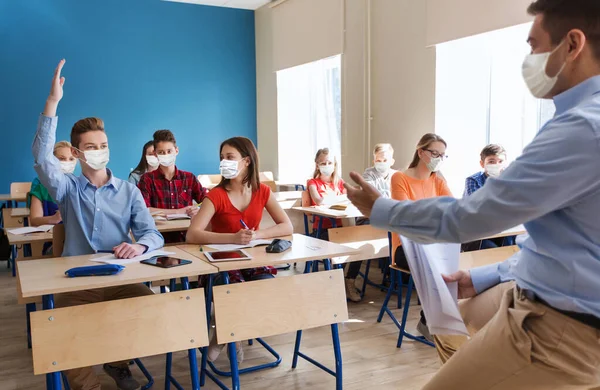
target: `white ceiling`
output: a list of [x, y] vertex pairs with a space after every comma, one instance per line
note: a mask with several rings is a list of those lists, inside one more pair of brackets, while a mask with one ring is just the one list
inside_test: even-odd
[[255, 10], [266, 4], [272, 0], [164, 0], [167, 1], [195, 4], [203, 5], [216, 6], [254, 10]]

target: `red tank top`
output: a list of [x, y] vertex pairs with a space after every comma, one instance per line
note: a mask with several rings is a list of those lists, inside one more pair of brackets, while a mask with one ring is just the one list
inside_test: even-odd
[[215, 213], [211, 220], [211, 231], [217, 233], [236, 233], [243, 228], [240, 220], [243, 220], [250, 229], [259, 230], [263, 211], [268, 201], [271, 194], [271, 190], [269, 186], [261, 183], [258, 191], [253, 192], [249, 206], [242, 212], [233, 206], [225, 189], [221, 187], [214, 188], [209, 192], [207, 196], [212, 202], [215, 208]]

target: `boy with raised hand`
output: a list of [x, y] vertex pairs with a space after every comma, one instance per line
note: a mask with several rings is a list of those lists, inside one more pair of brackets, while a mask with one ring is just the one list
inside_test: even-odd
[[[100, 118], [86, 118], [79, 121], [72, 127], [71, 138], [73, 155], [81, 161], [82, 176], [63, 173], [59, 161], [53, 154], [58, 120], [56, 114], [58, 103], [62, 98], [65, 78], [60, 75], [66, 60], [62, 59], [55, 71], [51, 88], [44, 111], [40, 117], [32, 149], [36, 170], [42, 183], [59, 206], [66, 234], [63, 256], [71, 256], [91, 254], [111, 249], [116, 257], [128, 259], [162, 247], [165, 241], [159, 233], [139, 191], [134, 185], [115, 177], [106, 166], [109, 160], [108, 141], [103, 122]], [[60, 294], [56, 296], [56, 308], [153, 294], [144, 284], [122, 286]], [[65, 371], [71, 389], [83, 390], [100, 388], [100, 383], [92, 367]], [[126, 362], [104, 364], [104, 369], [116, 382], [119, 389], [130, 390], [139, 388], [139, 383], [133, 378]], [[130, 230], [135, 238], [136, 244], [131, 243]]]

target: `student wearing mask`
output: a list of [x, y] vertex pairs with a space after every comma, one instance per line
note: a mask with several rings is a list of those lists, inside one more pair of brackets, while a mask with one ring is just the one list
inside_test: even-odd
[[[400, 201], [415, 201], [421, 199], [436, 197], [451, 197], [452, 194], [445, 180], [439, 172], [446, 155], [447, 143], [439, 136], [429, 132], [421, 138], [417, 146], [412, 161], [407, 170], [398, 172], [393, 175], [391, 182], [391, 198]], [[392, 234], [392, 240], [395, 265], [401, 268], [409, 270], [409, 265], [401, 245], [399, 234]], [[428, 329], [426, 319], [422, 310], [417, 330], [431, 342], [433, 339]], [[408, 277], [403, 274], [404, 279]]]
[[446, 282], [458, 282], [461, 313], [471, 334], [470, 338], [455, 336], [436, 336], [436, 347], [444, 364], [423, 390], [459, 389], [470, 390], [591, 389], [600, 387], [600, 189], [600, 171], [597, 166], [600, 153], [600, 2], [596, 0], [537, 0], [530, 4], [528, 12], [535, 17], [528, 40], [532, 50], [523, 63], [522, 72], [527, 86], [535, 97], [555, 100], [556, 114], [541, 129], [519, 157], [495, 180], [490, 180], [473, 195], [462, 199], [428, 199], [415, 202], [400, 202], [384, 199], [355, 172], [350, 175], [363, 189], [349, 187], [349, 198], [377, 227], [392, 230], [422, 242], [465, 242], [491, 235], [524, 223], [529, 236], [523, 243], [520, 251], [504, 262], [443, 276]]
[[[344, 182], [339, 171], [338, 166], [337, 158], [330, 153], [328, 148], [324, 148], [318, 150], [315, 156], [315, 167], [312, 179], [308, 179], [307, 186], [311, 200], [311, 206], [315, 206], [322, 205], [328, 197], [335, 197], [346, 193], [344, 186]], [[361, 302], [361, 297], [355, 286], [355, 280], [360, 268], [360, 263], [358, 263], [358, 271], [355, 265], [351, 272], [349, 268], [345, 281], [346, 295], [349, 300], [353, 302]], [[328, 218], [323, 218], [321, 229], [321, 239], [328, 240], [328, 229], [333, 227], [332, 221]], [[316, 233], [319, 225], [320, 217], [315, 216], [313, 223], [313, 232]], [[335, 221], [338, 227], [342, 227], [342, 220], [339, 219]]]
[[[60, 162], [53, 154], [57, 123], [57, 106], [63, 95], [64, 78], [61, 73], [65, 60], [61, 60], [55, 71], [50, 92], [43, 112], [40, 116], [32, 149], [36, 171], [42, 184], [59, 206], [65, 227], [65, 240], [63, 256], [71, 256], [93, 254], [100, 250], [112, 250], [117, 258], [131, 258], [162, 247], [163, 240], [138, 190], [131, 184], [115, 177], [106, 166], [109, 160], [108, 141], [103, 122], [100, 118], [84, 118], [75, 123], [71, 132], [72, 154], [80, 160], [82, 173], [79, 177], [64, 173]], [[56, 308], [153, 294], [144, 284], [131, 285], [59, 294], [55, 298]], [[92, 367], [64, 371], [71, 388], [75, 390], [100, 388], [100, 382]], [[133, 378], [126, 362], [104, 364], [104, 368], [108, 375], [113, 378], [120, 389], [130, 390], [139, 388], [139, 383]], [[136, 244], [132, 243], [130, 232], [135, 236]]]
[[[198, 214], [193, 220], [187, 234], [187, 242], [195, 244], [234, 244], [245, 245], [255, 239], [269, 239], [293, 234], [293, 227], [288, 217], [267, 185], [260, 183], [258, 152], [250, 139], [243, 137], [234, 137], [223, 142], [220, 147], [220, 170], [222, 177], [221, 182], [209, 192]], [[278, 272], [273, 266], [229, 272], [230, 282], [233, 283], [271, 278]], [[217, 359], [223, 347], [217, 345], [213, 332], [209, 349], [208, 358], [211, 362]], [[276, 225], [266, 229], [260, 229], [262, 214], [265, 208]], [[243, 360], [243, 351], [240, 343], [236, 343], [238, 361]]]
[[[191, 217], [195, 216], [200, 208], [192, 202], [202, 203], [207, 192], [202, 186], [195, 175], [189, 172], [178, 169], [175, 163], [179, 152], [174, 135], [170, 130], [157, 130], [153, 136], [154, 151], [160, 166], [156, 170], [143, 174], [138, 185], [146, 204], [153, 211], [159, 211], [165, 215], [170, 214], [184, 213]], [[179, 232], [165, 233], [165, 240], [169, 243], [185, 241], [185, 233]]]
[[152, 172], [156, 170], [159, 166], [158, 158], [154, 152], [154, 141], [150, 140], [144, 146], [142, 151], [142, 155], [140, 161], [136, 167], [130, 174], [128, 180], [131, 183], [137, 186], [139, 182], [142, 175], [147, 172]]
[[374, 163], [373, 167], [367, 168], [363, 174], [365, 181], [372, 185], [381, 193], [384, 198], [391, 198], [391, 178], [397, 171], [391, 167], [396, 163], [393, 157], [394, 150], [390, 143], [382, 143], [375, 146], [373, 154], [374, 158], [373, 163]]
[[[483, 187], [488, 178], [495, 178], [499, 177], [506, 167], [506, 162], [507, 158], [505, 149], [501, 145], [491, 144], [484, 147], [480, 154], [480, 164], [484, 171], [479, 172], [467, 178], [465, 184], [464, 197], [472, 195], [476, 191]], [[462, 249], [466, 251], [495, 248], [507, 245], [514, 245], [515, 241], [515, 236], [501, 238], [489, 239], [463, 244]]]

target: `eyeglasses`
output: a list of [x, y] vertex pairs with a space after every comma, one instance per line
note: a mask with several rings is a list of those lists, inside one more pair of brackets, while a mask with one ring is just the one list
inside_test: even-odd
[[430, 153], [432, 158], [440, 158], [443, 160], [449, 157], [444, 153], [440, 153], [434, 150], [426, 149], [422, 149]]

